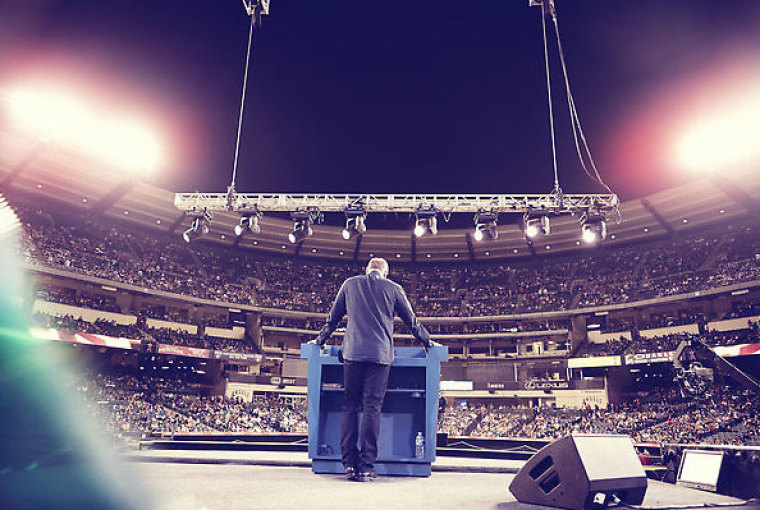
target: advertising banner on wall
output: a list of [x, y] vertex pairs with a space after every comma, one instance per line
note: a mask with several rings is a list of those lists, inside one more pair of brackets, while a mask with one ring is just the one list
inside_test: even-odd
[[584, 389], [599, 388], [604, 388], [604, 384], [603, 380], [595, 381], [575, 381], [546, 379], [548, 380], [509, 381], [474, 382], [473, 389], [478, 390], [509, 391], [532, 391]]
[[[651, 363], [672, 362], [673, 360], [674, 351], [669, 351], [665, 352], [650, 352], [626, 354], [623, 356], [625, 365], [631, 365]], [[713, 347], [714, 352], [720, 356], [726, 358], [760, 354], [760, 343], [754, 343], [750, 344], [742, 344], [727, 346], [719, 346]]]
[[201, 358], [209, 358], [211, 351], [206, 349], [184, 346], [160, 344], [158, 346], [158, 353], [161, 354], [173, 355], [190, 357]]
[[624, 354], [624, 361], [625, 365], [630, 365], [654, 363], [667, 362], [673, 362], [673, 351], [669, 351], [667, 352], [652, 352], [640, 353]]
[[246, 364], [257, 364], [262, 362], [264, 358], [262, 354], [250, 353], [227, 352], [219, 351], [213, 351], [212, 358], [219, 359], [229, 363]]

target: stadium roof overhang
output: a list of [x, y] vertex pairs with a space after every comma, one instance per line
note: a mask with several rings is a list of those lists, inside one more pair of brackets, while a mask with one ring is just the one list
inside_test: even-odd
[[[343, 240], [340, 227], [314, 224], [313, 235], [295, 246], [286, 240], [293, 224], [290, 220], [265, 215], [261, 220], [261, 233], [238, 238], [232, 233], [240, 218], [235, 212], [215, 213], [207, 240], [224, 245], [236, 245], [264, 252], [343, 260], [365, 260], [373, 255], [403, 262], [453, 262], [473, 260], [484, 261], [508, 258], [520, 258], [536, 254], [582, 252], [591, 249], [581, 244], [578, 217], [569, 216], [553, 217], [551, 235], [533, 239], [532, 246], [527, 246], [522, 228], [515, 224], [500, 223], [498, 240], [477, 242], [472, 239], [470, 229], [440, 227], [438, 235], [415, 238], [410, 230], [386, 230], [369, 228], [362, 237]], [[189, 220], [174, 206], [174, 192], [125, 176], [124, 172], [59, 146], [7, 131], [0, 131], [0, 184], [4, 193], [20, 192], [30, 197], [61, 202], [87, 213], [101, 215], [159, 231], [180, 234]], [[609, 222], [606, 244], [612, 246], [644, 241], [683, 232], [709, 228], [754, 216], [760, 211], [760, 173], [754, 168], [698, 179], [642, 198], [621, 202], [622, 223]]]

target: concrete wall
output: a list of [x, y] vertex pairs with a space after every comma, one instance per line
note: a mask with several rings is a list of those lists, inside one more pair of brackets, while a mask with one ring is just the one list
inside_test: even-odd
[[36, 299], [33, 305], [33, 312], [37, 312], [48, 315], [59, 317], [69, 315], [75, 318], [80, 318], [87, 322], [94, 322], [99, 319], [111, 321], [121, 325], [132, 325], [137, 323], [137, 316], [91, 309], [57, 303]]
[[736, 330], [747, 329], [747, 321], [750, 320], [754, 322], [760, 321], [760, 316], [755, 316], [751, 317], [747, 317], [710, 322], [708, 324], [708, 329], [716, 331], [732, 331]]
[[627, 340], [631, 340], [631, 336], [632, 336], [630, 331], [625, 331], [608, 333], [604, 333], [600, 331], [596, 330], [592, 330], [587, 333], [589, 342], [596, 343], [604, 343], [609, 340], [616, 340], [622, 337]]
[[668, 335], [688, 333], [691, 334], [699, 334], [698, 324], [687, 324], [685, 325], [675, 326], [643, 330], [639, 331], [642, 338], [649, 338]]
[[164, 328], [171, 329], [177, 331], [184, 331], [193, 334], [198, 334], [198, 326], [196, 325], [156, 319], [148, 318], [146, 321], [147, 326], [151, 328]]
[[236, 326], [231, 329], [211, 327], [205, 327], [205, 335], [222, 338], [239, 339], [243, 339], [245, 334], [245, 328]]

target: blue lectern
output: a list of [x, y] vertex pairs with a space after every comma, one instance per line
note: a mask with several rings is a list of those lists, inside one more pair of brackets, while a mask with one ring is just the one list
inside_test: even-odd
[[[380, 475], [429, 476], [435, 456], [440, 370], [440, 363], [448, 360], [448, 348], [444, 346], [432, 347], [426, 354], [424, 348], [408, 347], [395, 348], [395, 359], [390, 370], [388, 386], [382, 409], [377, 461], [374, 468]], [[314, 344], [301, 344], [301, 357], [307, 359], [308, 381], [308, 450], [314, 473], [343, 473], [340, 451], [341, 415], [343, 400], [343, 364], [338, 360], [339, 347], [331, 345], [323, 348]], [[415, 456], [415, 440], [420, 431], [424, 436], [425, 442], [424, 455], [420, 458]]]

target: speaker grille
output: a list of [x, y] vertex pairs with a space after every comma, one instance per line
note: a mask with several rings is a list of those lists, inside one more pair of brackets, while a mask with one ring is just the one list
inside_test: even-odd
[[530, 476], [534, 481], [540, 477], [554, 465], [554, 462], [551, 456], [546, 456], [529, 471]]
[[539, 483], [539, 486], [544, 493], [548, 494], [560, 484], [560, 480], [559, 475], [555, 472], [553, 472], [544, 480]]

